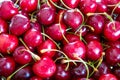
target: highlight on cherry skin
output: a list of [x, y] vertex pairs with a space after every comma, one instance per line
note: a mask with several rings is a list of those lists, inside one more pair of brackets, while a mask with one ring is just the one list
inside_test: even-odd
[[120, 0], [0, 0], [0, 80], [120, 80]]

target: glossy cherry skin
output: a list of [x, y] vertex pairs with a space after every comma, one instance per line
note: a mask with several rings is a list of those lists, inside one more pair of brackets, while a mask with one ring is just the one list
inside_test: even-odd
[[23, 65], [28, 63], [32, 61], [32, 58], [29, 52], [25, 51], [26, 50], [24, 46], [19, 46], [14, 50], [13, 55], [13, 57], [16, 62]]
[[15, 68], [15, 62], [12, 57], [3, 57], [5, 58], [0, 58], [0, 76], [8, 77], [10, 74], [14, 72]]
[[109, 65], [114, 65], [118, 63], [120, 63], [120, 49], [115, 47], [110, 47], [112, 48], [108, 48], [106, 51], [105, 57], [106, 61]]
[[[110, 22], [105, 25], [104, 28], [103, 33], [105, 38], [109, 41], [115, 41], [119, 39], [120, 37], [120, 22], [116, 21], [112, 22]], [[114, 25], [115, 25], [115, 26], [114, 27]]]
[[[63, 35], [65, 35], [66, 32], [66, 25], [63, 24], [57, 23], [51, 25], [51, 26], [49, 26], [49, 27], [45, 28], [45, 33], [50, 36], [53, 40], [59, 41], [63, 39]], [[62, 35], [62, 34], [64, 34]], [[60, 28], [61, 27], [61, 28]], [[54, 34], [54, 35], [53, 34]]]
[[85, 41], [88, 43], [91, 41], [95, 40], [100, 41], [100, 36], [96, 34], [90, 32], [88, 33], [84, 36]]
[[110, 69], [108, 65], [104, 62], [102, 62], [98, 68], [98, 71], [95, 71], [94, 76], [93, 74], [94, 78], [94, 79], [98, 80], [100, 76], [106, 74], [110, 73]]
[[120, 40], [116, 40], [118, 41], [112, 41], [107, 43], [106, 45], [111, 46], [109, 47], [113, 47], [120, 48]]
[[119, 80], [116, 78], [117, 77], [112, 74], [104, 74], [106, 75], [101, 75], [99, 79], [97, 80]]
[[107, 5], [103, 3], [99, 2], [98, 1], [97, 6], [96, 12], [107, 12]]
[[3, 54], [7, 54], [13, 52], [18, 45], [18, 38], [16, 36], [9, 34], [0, 34], [0, 52]]
[[39, 22], [40, 23], [44, 25], [49, 25], [53, 23], [55, 19], [55, 12], [54, 8], [46, 6], [42, 8], [41, 8], [37, 14], [37, 18]]
[[65, 64], [59, 64], [57, 65], [56, 66], [56, 70], [55, 75], [54, 75], [56, 80], [70, 80], [71, 75], [70, 74], [70, 70], [68, 69], [69, 70], [65, 70], [66, 66]]
[[13, 17], [11, 20], [10, 26], [9, 29], [10, 27], [10, 32], [15, 35], [18, 36], [19, 36], [25, 33], [30, 27], [30, 20], [25, 16], [21, 14], [18, 14], [14, 16]]
[[21, 69], [14, 75], [13, 80], [29, 80], [32, 75], [33, 71], [32, 73], [32, 70], [30, 66], [26, 66], [28, 67], [25, 67]]
[[64, 4], [69, 7], [72, 8], [77, 8], [79, 4], [80, 0], [68, 0], [70, 1], [66, 0], [63, 0]]
[[32, 12], [36, 10], [37, 9], [38, 1], [39, 0], [20, 0], [20, 3], [19, 4], [22, 10], [29, 13], [30, 12]]
[[41, 32], [42, 30], [42, 25], [40, 25], [36, 20], [35, 22], [31, 22], [30, 25], [32, 28], [36, 29], [36, 30]]
[[63, 50], [66, 55], [71, 59], [77, 59], [82, 58], [83, 60], [86, 56], [85, 57], [86, 53], [86, 48], [85, 44], [81, 41], [73, 41], [75, 42], [71, 42], [65, 45], [64, 44]]
[[34, 48], [40, 45], [43, 41], [42, 35], [41, 32], [36, 30], [37, 29], [32, 28], [28, 30], [25, 34], [23, 39], [25, 43], [29, 46]]
[[102, 55], [103, 48], [102, 47], [101, 43], [99, 41], [93, 40], [94, 41], [90, 41], [87, 45], [87, 53], [86, 54], [88, 59], [93, 60], [98, 60]]
[[43, 80], [43, 79], [37, 76], [34, 76], [29, 79], [31, 80]]
[[8, 25], [6, 21], [1, 18], [0, 19], [0, 34], [3, 33], [7, 33], [8, 31]]
[[63, 17], [63, 22], [67, 25], [71, 27], [74, 31], [76, 31], [82, 23], [83, 20], [82, 15], [77, 9], [70, 9], [72, 10], [68, 10], [64, 12]]
[[47, 50], [52, 49], [56, 49], [56, 46], [53, 41], [52, 41], [48, 39], [46, 40], [41, 44], [38, 46], [38, 53], [42, 56], [47, 56], [52, 58], [55, 54], [57, 52], [53, 51], [48, 51], [44, 53], [39, 52], [44, 49], [49, 49]]
[[101, 34], [103, 30], [105, 23], [104, 17], [101, 15], [92, 15], [94, 16], [90, 16], [87, 21], [87, 24], [94, 28], [94, 31], [92, 31], [96, 34]]
[[79, 5], [80, 7], [80, 9], [84, 14], [91, 13], [89, 12], [94, 13], [96, 11], [97, 7], [97, 3], [95, 1], [91, 0], [81, 0]]
[[34, 62], [33, 69], [34, 74], [35, 74], [40, 77], [42, 78], [46, 78], [50, 77], [55, 73], [56, 69], [56, 65], [52, 59], [48, 57], [44, 56], [40, 59], [40, 60], [35, 63]]
[[12, 17], [18, 13], [18, 9], [15, 7], [13, 2], [9, 0], [7, 1], [3, 1], [0, 8], [0, 17], [6, 20], [10, 20]]

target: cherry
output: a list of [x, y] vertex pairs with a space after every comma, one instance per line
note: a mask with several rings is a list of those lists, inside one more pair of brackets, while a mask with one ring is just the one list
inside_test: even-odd
[[35, 74], [40, 77], [43, 78], [51, 77], [55, 72], [56, 70], [56, 66], [52, 59], [48, 57], [43, 56], [40, 60], [33, 64], [33, 70], [34, 74]]
[[76, 80], [94, 80], [92, 78], [88, 79], [84, 78], [79, 78]]
[[37, 18], [40, 23], [44, 25], [49, 25], [53, 23], [55, 19], [55, 12], [54, 8], [48, 6], [44, 6], [46, 7], [41, 8], [37, 14]]
[[20, 3], [19, 4], [22, 10], [29, 13], [30, 12], [32, 12], [36, 10], [37, 9], [38, 1], [39, 0], [20, 0]]
[[30, 66], [26, 66], [28, 67], [25, 67], [21, 69], [14, 75], [13, 80], [29, 80], [32, 75], [32, 70]]
[[[45, 29], [45, 33], [50, 36], [53, 40], [59, 41], [63, 39], [63, 35], [65, 35], [66, 31], [66, 25], [65, 25], [61, 23], [62, 24], [58, 23], [54, 23], [56, 24], [53, 24], [50, 26], [46, 28]], [[53, 36], [53, 34], [54, 34], [54, 35]]]
[[114, 74], [118, 77], [119, 80], [120, 78], [120, 68], [118, 68], [114, 70]]
[[120, 27], [120, 22], [116, 21], [112, 22], [107, 23], [104, 27], [104, 29], [103, 33], [105, 38], [109, 41], [115, 41], [119, 39], [120, 37], [120, 29], [119, 25]]
[[110, 69], [108, 65], [104, 62], [102, 62], [98, 68], [97, 71], [95, 71], [94, 75], [93, 75], [95, 79], [97, 79], [98, 80], [100, 76], [106, 74], [110, 73]]
[[114, 65], [118, 63], [120, 63], [120, 49], [115, 47], [111, 47], [107, 49], [106, 52], [105, 56], [106, 62], [110, 65]]
[[5, 54], [13, 52], [18, 45], [18, 38], [16, 36], [9, 34], [0, 34], [0, 52], [3, 54]]
[[84, 13], [83, 14], [91, 13], [89, 12], [94, 13], [96, 11], [97, 7], [97, 3], [95, 1], [91, 0], [81, 0], [79, 6], [80, 6], [80, 10]]
[[112, 74], [105, 74], [101, 76], [100, 76], [99, 80], [119, 80], [116, 78], [117, 77]]
[[29, 46], [34, 48], [35, 47], [39, 46], [42, 42], [43, 40], [41, 32], [33, 28], [30, 29], [25, 33], [24, 38], [23, 38], [25, 43]]
[[42, 27], [36, 20], [35, 22], [31, 22], [30, 25], [32, 28], [36, 29], [36, 30], [41, 32], [42, 28]]
[[[96, 12], [107, 12], [107, 5], [106, 4], [101, 2], [97, 2], [97, 7]], [[96, 0], [96, 1], [97, 1], [98, 0]]]
[[53, 43], [54, 42], [48, 39], [46, 40], [42, 43], [42, 44], [38, 46], [38, 53], [43, 56], [53, 57], [54, 56], [56, 52], [52, 51], [48, 51], [44, 53], [39, 52], [43, 49], [56, 49], [56, 45]]
[[0, 33], [7, 33], [8, 31], [8, 25], [6, 21], [1, 18], [0, 19]]
[[82, 14], [77, 10], [79, 9], [70, 9], [72, 10], [68, 10], [64, 12], [63, 17], [63, 22], [69, 26], [75, 31], [79, 28], [83, 21], [83, 17]]
[[77, 8], [79, 4], [80, 0], [68, 0], [70, 1], [66, 0], [63, 0], [64, 4], [70, 8]]
[[114, 41], [107, 42], [109, 43], [105, 44], [111, 47], [113, 47], [120, 48], [120, 41], [118, 40], [116, 41], [112, 42]]
[[119, 1], [120, 0], [116, 0], [110, 1], [112, 0], [107, 0], [107, 4], [109, 5], [113, 5], [118, 3]]
[[14, 16], [13, 17], [11, 20], [10, 27], [9, 25], [10, 31], [11, 33], [17, 36], [19, 36], [25, 33], [30, 27], [30, 23], [29, 19], [25, 16], [21, 14], [18, 14]]
[[86, 56], [85, 57], [86, 53], [86, 47], [83, 42], [79, 40], [80, 41], [77, 41], [71, 42], [65, 45], [64, 44], [63, 50], [66, 55], [71, 59], [77, 59], [82, 58], [83, 60]]
[[70, 70], [66, 70], [65, 67], [66, 69], [66, 65], [64, 64], [59, 64], [57, 65], [56, 66], [56, 70], [55, 75], [54, 75], [56, 80], [70, 80]]
[[6, 20], [11, 20], [11, 19], [14, 15], [18, 14], [18, 10], [14, 5], [12, 1], [8, 0], [5, 1], [4, 0], [1, 4], [0, 11], [0, 17]]
[[34, 76], [29, 79], [31, 80], [43, 80], [43, 79], [37, 76]]
[[90, 41], [87, 45], [87, 53], [86, 54], [88, 59], [93, 60], [98, 60], [102, 55], [103, 48], [102, 47], [101, 43], [99, 41], [93, 40], [94, 41]]
[[93, 27], [94, 29], [94, 31], [92, 31], [96, 34], [101, 34], [103, 30], [105, 23], [104, 17], [101, 15], [92, 15], [94, 16], [89, 16], [88, 21], [87, 19], [87, 24]]
[[29, 52], [25, 51], [26, 50], [24, 46], [19, 46], [14, 50], [13, 55], [13, 57], [16, 62], [23, 65], [28, 63], [32, 61], [32, 58]]
[[0, 58], [0, 76], [2, 76], [6, 77], [10, 75], [12, 72], [13, 74], [13, 72], [15, 69], [15, 62], [12, 57], [2, 57], [4, 58]]

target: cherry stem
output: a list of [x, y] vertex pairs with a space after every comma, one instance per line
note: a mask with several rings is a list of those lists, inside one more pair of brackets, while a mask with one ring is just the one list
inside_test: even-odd
[[81, 14], [83, 21], [82, 19], [82, 24], [84, 24], [84, 20], [85, 21], [83, 13], [78, 9], [76, 8], [75, 10], [79, 12]]
[[37, 9], [39, 10], [40, 9], [40, 5], [41, 1], [39, 0], [38, 1]]
[[11, 80], [12, 77], [19, 71], [23, 68], [29, 65], [29, 63], [26, 64], [19, 68], [9, 76], [8, 76], [6, 80]]
[[60, 1], [64, 6], [65, 7], [68, 9], [73, 9], [69, 7], [61, 0]]
[[62, 56], [60, 57], [58, 57], [58, 58], [53, 61], [56, 62], [58, 60], [66, 58]]
[[116, 4], [111, 13], [111, 17], [112, 16], [115, 10], [120, 4], [120, 2]]
[[[44, 26], [42, 24], [42, 33], [46, 34], [45, 33]], [[43, 40], [45, 40], [45, 36], [43, 36]]]
[[61, 32], [64, 39], [68, 44], [69, 42], [63, 33], [61, 26], [61, 23], [60, 25], [62, 18], [62, 16], [64, 12], [63, 11], [60, 15], [59, 21], [60, 29]]
[[59, 45], [50, 37], [46, 34], [44, 33], [40, 33], [45, 36], [49, 39], [54, 42], [54, 45], [55, 43], [58, 48], [59, 49], [61, 49]]
[[30, 20], [31, 22], [35, 22], [38, 21], [34, 18], [34, 14], [38, 13], [36, 12], [38, 11], [34, 11], [31, 15], [30, 13], [31, 18]]
[[4, 57], [1, 52], [0, 55], [3, 59]]
[[120, 63], [118, 63], [119, 68], [120, 67]]
[[20, 0], [15, 0], [17, 1], [13, 4], [16, 5], [17, 5], [19, 1]]
[[49, 0], [56, 8], [64, 10], [68, 10], [64, 8], [59, 6], [56, 4], [51, 0]]
[[27, 50], [30, 50], [27, 45], [26, 45], [22, 39], [23, 38], [19, 38], [20, 42], [24, 45]]
[[[44, 53], [48, 51], [53, 51], [58, 52], [63, 54], [67, 60], [70, 60], [67, 55], [63, 52], [59, 50], [55, 49], [43, 49], [39, 52]], [[65, 70], [68, 70], [69, 66], [69, 63], [67, 63], [67, 66]], [[77, 64], [75, 63], [74, 63], [75, 65]]]

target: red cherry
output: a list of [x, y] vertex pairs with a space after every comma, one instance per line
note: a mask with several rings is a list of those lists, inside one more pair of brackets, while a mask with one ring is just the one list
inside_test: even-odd
[[87, 58], [91, 60], [98, 60], [102, 55], [103, 48], [102, 47], [101, 43], [95, 40], [91, 41], [87, 44], [87, 51], [86, 55], [87, 53]]
[[39, 0], [20, 0], [20, 4], [19, 4], [22, 10], [29, 13], [30, 12], [32, 12], [36, 10], [37, 9], [38, 1]]
[[6, 20], [10, 20], [12, 17], [18, 13], [18, 9], [15, 7], [13, 2], [9, 0], [5, 0], [7, 1], [3, 1], [0, 8], [0, 17]]
[[104, 74], [106, 75], [101, 75], [99, 79], [100, 80], [119, 80], [116, 78], [117, 77], [112, 74]]
[[32, 28], [30, 29], [25, 33], [24, 38], [23, 38], [25, 43], [29, 46], [31, 47], [35, 47], [39, 46], [42, 42], [43, 40], [41, 32], [36, 30], [37, 29]]
[[28, 63], [32, 61], [32, 58], [29, 52], [25, 51], [26, 50], [24, 46], [19, 46], [14, 50], [13, 55], [13, 57], [16, 62], [23, 65]]
[[15, 62], [12, 57], [3, 57], [5, 58], [0, 58], [0, 76], [3, 76], [8, 77], [12, 72], [13, 74], [13, 72], [15, 69]]
[[21, 14], [18, 14], [14, 16], [13, 17], [11, 20], [10, 26], [9, 29], [10, 27], [10, 32], [15, 35], [18, 36], [19, 36], [26, 32], [30, 27], [30, 23], [29, 19], [25, 16]]
[[65, 45], [64, 44], [63, 50], [66, 55], [70, 58], [73, 59], [77, 59], [82, 58], [83, 60], [86, 56], [85, 57], [86, 53], [86, 48], [83, 42], [81, 41], [73, 41], [75, 42], [71, 42]]
[[103, 33], [105, 38], [109, 41], [115, 41], [119, 39], [120, 37], [120, 22], [116, 21], [112, 22], [107, 23], [104, 27], [104, 29]]
[[6, 21], [1, 18], [0, 19], [0, 33], [7, 33], [8, 31], [8, 25]]
[[40, 60], [35, 63], [34, 62], [33, 69], [34, 74], [35, 74], [40, 77], [45, 78], [50, 77], [54, 74], [56, 70], [56, 66], [52, 59], [48, 57], [42, 57], [41, 60]]
[[18, 38], [16, 36], [8, 34], [0, 34], [0, 52], [3, 54], [5, 54], [13, 52], [18, 45]]
[[31, 80], [43, 80], [43, 79], [37, 76], [34, 76], [29, 79]]
[[56, 46], [53, 41], [52, 41], [48, 39], [49, 40], [45, 40], [39, 47], [38, 45], [38, 52], [39, 54], [44, 56], [53, 57], [54, 56], [56, 52], [52, 51], [48, 51], [44, 53], [39, 52], [44, 49], [49, 49], [47, 50], [52, 49], [56, 49]]

